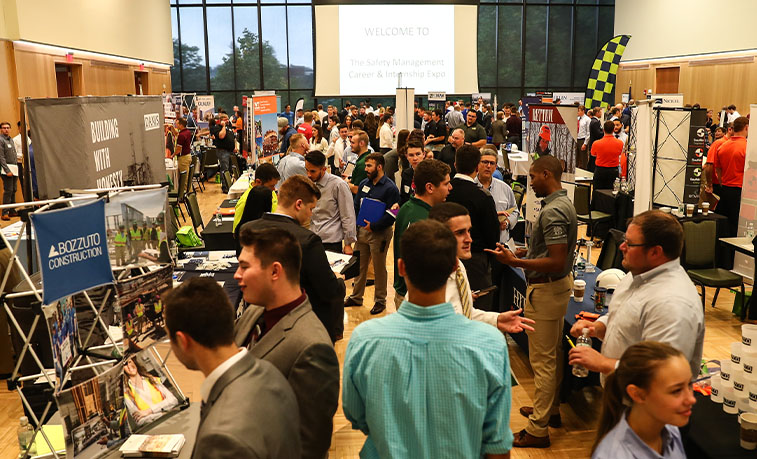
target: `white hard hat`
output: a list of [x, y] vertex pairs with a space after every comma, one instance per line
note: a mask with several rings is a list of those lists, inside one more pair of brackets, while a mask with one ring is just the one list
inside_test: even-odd
[[626, 275], [622, 270], [615, 268], [605, 270], [597, 276], [595, 287], [604, 287], [609, 291], [615, 289], [620, 282]]

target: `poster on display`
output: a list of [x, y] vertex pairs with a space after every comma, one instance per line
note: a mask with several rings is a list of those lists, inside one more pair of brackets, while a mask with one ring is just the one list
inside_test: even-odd
[[[755, 139], [756, 135], [747, 138], [747, 142], [743, 183], [737, 236], [742, 237], [747, 236], [750, 224], [752, 229], [757, 225], [757, 142]], [[733, 271], [745, 277], [750, 278], [754, 277], [755, 263], [754, 258], [737, 252], [735, 254]], [[750, 107], [749, 119], [757, 119], [757, 105], [752, 104]]]
[[158, 261], [160, 254], [160, 246], [167, 244], [166, 222], [167, 194], [167, 188], [122, 192], [111, 198], [105, 205], [105, 222], [107, 235], [108, 251], [110, 255], [110, 261], [113, 266], [123, 266], [137, 264], [150, 264]]
[[30, 126], [45, 126], [35, 131], [34, 147], [36, 171], [40, 198], [58, 197], [61, 188], [105, 188], [158, 183], [165, 180], [164, 113], [161, 96], [131, 96], [89, 97], [30, 99], [26, 101]]
[[579, 105], [583, 104], [585, 98], [585, 94], [580, 92], [553, 92], [553, 102], [557, 104], [559, 100], [560, 105]]
[[123, 364], [118, 363], [102, 373], [82, 383], [57, 393], [55, 397], [64, 431], [66, 446], [66, 457], [83, 458], [97, 458], [102, 457], [122, 443], [131, 433], [125, 406]]
[[48, 328], [51, 339], [51, 342], [56, 378], [60, 382], [71, 367], [78, 354], [79, 344], [79, 333], [78, 324], [76, 318], [75, 308], [72, 297], [68, 296], [60, 299], [52, 304], [43, 306], [42, 309]]
[[560, 106], [551, 104], [530, 104], [526, 123], [528, 131], [524, 138], [522, 150], [530, 153], [534, 152], [539, 140], [539, 134], [543, 126], [550, 127], [551, 138], [549, 142], [549, 148], [555, 157], [565, 162], [565, 172], [574, 173], [576, 164], [575, 149], [577, 130], [577, 107], [573, 105]]
[[703, 158], [706, 153], [706, 109], [661, 108], [655, 108], [658, 123], [655, 142], [653, 188], [653, 203], [663, 206], [678, 207], [679, 203], [690, 204], [698, 204], [701, 179]]
[[153, 348], [141, 351], [124, 361], [123, 370], [125, 404], [133, 431], [145, 431], [152, 425], [180, 407], [185, 402], [185, 398], [173, 382], [167, 375]]
[[436, 92], [429, 91], [428, 94], [429, 109], [444, 109], [445, 104], [446, 100], [446, 92], [442, 91], [434, 91]]
[[698, 203], [699, 199], [701, 183], [701, 178], [703, 171], [703, 162], [705, 158], [707, 150], [707, 140], [708, 130], [705, 125], [707, 120], [705, 109], [693, 109], [691, 112], [688, 142], [687, 161], [684, 190], [684, 203]]
[[255, 158], [256, 162], [262, 160], [273, 161], [273, 156], [278, 154], [279, 133], [278, 131], [276, 99], [276, 95], [268, 95], [264, 96], [252, 96], [252, 121], [251, 126], [254, 126], [255, 148]]
[[124, 353], [127, 355], [144, 349], [165, 336], [163, 320], [161, 294], [172, 286], [173, 266], [169, 264], [158, 268], [150, 272], [124, 280], [117, 281], [116, 286], [122, 315], [124, 344]]
[[29, 214], [36, 234], [37, 253], [40, 259], [41, 274], [43, 286], [43, 303], [48, 305], [66, 296], [94, 287], [113, 282], [113, 278], [106, 241], [104, 201], [101, 199], [91, 203], [63, 209]]
[[174, 105], [170, 102], [163, 102], [164, 118], [165, 118], [164, 123], [168, 123], [171, 122], [167, 120], [172, 120], [176, 118], [176, 112], [174, 109]]
[[198, 120], [206, 122], [213, 117], [214, 113], [214, 96], [210, 95], [196, 95], [195, 98], [196, 107], [197, 107]]
[[472, 103], [482, 102], [485, 104], [490, 104], [491, 102], [491, 93], [473, 93], [471, 99]]

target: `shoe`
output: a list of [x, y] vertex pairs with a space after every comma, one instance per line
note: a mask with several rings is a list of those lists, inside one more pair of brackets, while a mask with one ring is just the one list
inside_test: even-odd
[[370, 310], [370, 314], [372, 315], [376, 315], [381, 313], [382, 312], [386, 309], [386, 306], [382, 304], [375, 304], [373, 308]]
[[13, 218], [18, 217], [18, 213], [14, 211], [11, 211], [9, 214], [10, 217]]
[[351, 298], [347, 298], [347, 299], [344, 303], [344, 307], [349, 307], [362, 306], [362, 303], [359, 303]]
[[7, 221], [11, 219], [10, 218], [7, 214], [3, 214], [2, 217], [0, 217], [3, 221]]
[[366, 286], [371, 286], [375, 285], [375, 280], [373, 279], [368, 279], [366, 282]]
[[544, 437], [536, 437], [530, 434], [524, 429], [514, 435], [513, 446], [518, 447], [546, 448], [550, 446], [550, 440], [548, 435]]
[[[548, 426], [555, 428], [560, 428], [562, 424], [561, 421], [561, 416], [558, 412], [558, 414], [551, 415], [548, 421]], [[533, 414], [534, 409], [530, 406], [524, 406], [519, 409], [520, 414], [528, 419], [532, 413]]]

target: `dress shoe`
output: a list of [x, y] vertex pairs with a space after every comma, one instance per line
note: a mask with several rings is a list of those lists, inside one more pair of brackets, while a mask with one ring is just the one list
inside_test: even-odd
[[[561, 428], [561, 416], [559, 413], [550, 416], [548, 423], [549, 427], [557, 428]], [[533, 413], [534, 409], [530, 406], [524, 406], [519, 409], [521, 415], [527, 418]]]
[[10, 211], [12, 212], [9, 212], [9, 216], [12, 218], [18, 217], [18, 213], [14, 211]]
[[11, 219], [10, 218], [7, 214], [3, 214], [5, 215], [2, 215], [2, 217], [0, 217], [3, 221], [7, 221]]
[[351, 298], [347, 298], [347, 299], [344, 303], [344, 307], [356, 307], [362, 306], [362, 303], [359, 303]]
[[370, 310], [370, 314], [372, 315], [376, 315], [381, 313], [382, 312], [386, 309], [386, 306], [382, 304], [375, 304], [373, 308]]
[[548, 435], [544, 437], [536, 437], [528, 433], [524, 429], [514, 435], [513, 446], [518, 447], [546, 448], [550, 446], [550, 440]]

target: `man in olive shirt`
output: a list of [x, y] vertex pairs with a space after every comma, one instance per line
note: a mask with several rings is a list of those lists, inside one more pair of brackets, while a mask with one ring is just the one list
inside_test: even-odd
[[477, 114], [475, 110], [468, 110], [466, 118], [466, 124], [461, 127], [465, 135], [465, 143], [470, 144], [478, 148], [483, 147], [486, 143], [487, 136], [484, 127], [477, 122]]
[[400, 209], [395, 224], [394, 243], [394, 273], [395, 307], [398, 309], [407, 293], [407, 287], [404, 279], [399, 273], [397, 262], [401, 257], [400, 244], [395, 242], [400, 240], [405, 230], [413, 223], [427, 218], [430, 210], [434, 206], [445, 201], [451, 189], [449, 171], [449, 166], [440, 160], [432, 159], [427, 159], [420, 162], [416, 168], [414, 175], [415, 193]]
[[447, 129], [442, 116], [442, 111], [436, 108], [431, 114], [431, 121], [426, 124], [425, 133], [426, 137], [425, 144], [433, 149], [433, 151], [440, 151], [444, 146], [447, 135]]
[[559, 412], [559, 388], [563, 371], [562, 344], [563, 325], [572, 286], [572, 263], [577, 237], [577, 220], [574, 206], [561, 186], [562, 165], [554, 156], [542, 156], [532, 164], [529, 173], [532, 187], [539, 198], [543, 198], [541, 210], [533, 227], [528, 252], [521, 248], [514, 254], [501, 244], [492, 252], [500, 263], [524, 269], [527, 282], [525, 317], [535, 320], [534, 331], [528, 331], [529, 359], [534, 371], [535, 394], [533, 407], [520, 407], [520, 413], [529, 418], [528, 427], [515, 435], [514, 447], [546, 447], [550, 445], [548, 426], [559, 427], [561, 423]]
[[369, 139], [367, 134], [361, 130], [353, 130], [350, 140], [350, 145], [353, 153], [357, 154], [357, 159], [350, 180], [350, 189], [353, 194], [357, 194], [358, 190], [358, 186], [362, 180], [366, 179], [367, 175], [365, 171], [365, 164], [366, 158], [370, 152], [368, 147], [369, 145]]

